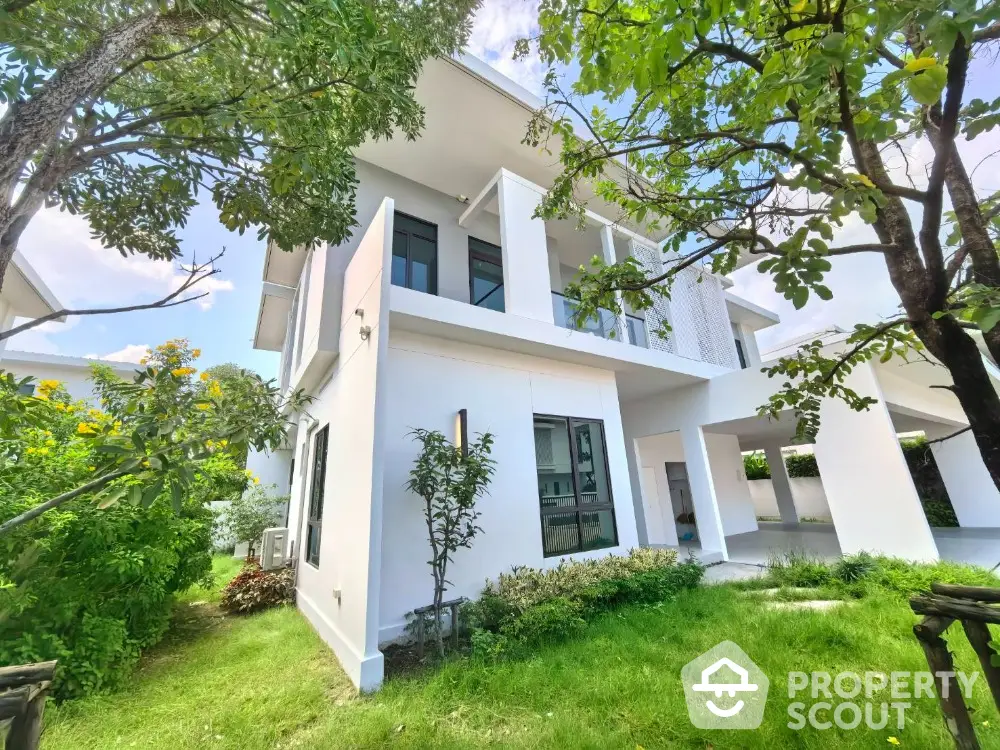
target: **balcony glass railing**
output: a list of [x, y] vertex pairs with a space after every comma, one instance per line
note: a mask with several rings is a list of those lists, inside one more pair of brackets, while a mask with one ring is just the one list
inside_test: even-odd
[[[597, 318], [592, 317], [586, 320], [579, 320], [577, 314], [578, 302], [557, 292], [552, 292], [554, 319], [555, 325], [571, 330], [576, 330], [603, 338], [615, 340], [621, 340], [617, 334], [613, 338], [610, 334], [616, 330], [616, 319], [614, 314], [609, 310], [603, 308], [599, 309]], [[648, 349], [648, 343], [644, 320], [631, 316], [626, 316], [628, 332], [628, 343]]]
[[578, 319], [577, 312], [579, 305], [577, 301], [566, 297], [558, 292], [552, 292], [554, 319], [557, 326], [572, 330], [576, 330], [594, 335], [603, 338], [611, 338], [610, 334], [615, 330], [615, 317], [611, 311], [601, 308], [598, 312], [598, 318], [592, 317], [586, 320]]
[[626, 319], [628, 331], [629, 343], [644, 348], [649, 348], [648, 339], [644, 320], [635, 316], [627, 315]]

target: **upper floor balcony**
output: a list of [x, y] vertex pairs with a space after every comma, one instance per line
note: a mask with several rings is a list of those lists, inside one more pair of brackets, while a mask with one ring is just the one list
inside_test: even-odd
[[[548, 351], [529, 344], [550, 343], [572, 359], [574, 351], [599, 355], [596, 365], [617, 367], [615, 359], [669, 370], [698, 372], [706, 377], [748, 364], [751, 346], [738, 319], [730, 312], [746, 313], [725, 290], [726, 281], [700, 268], [690, 268], [676, 278], [670, 299], [662, 298], [650, 309], [638, 312], [623, 306], [621, 315], [605, 309], [587, 319], [578, 314], [578, 303], [564, 294], [567, 285], [596, 255], [609, 265], [633, 255], [652, 276], [663, 272], [661, 254], [652, 241], [588, 211], [584, 224], [573, 221], [544, 221], [534, 215], [543, 194], [541, 187], [501, 169], [474, 200], [449, 196], [359, 161], [358, 217], [361, 227], [352, 238], [337, 248], [320, 248], [304, 253], [296, 269], [298, 280], [292, 285], [268, 284], [265, 269], [265, 290], [286, 295], [282, 341], [282, 384], [301, 386], [329, 364], [338, 350], [337, 336], [355, 310], [348, 310], [344, 289], [352, 267], [364, 261], [387, 277], [387, 299], [404, 328], [529, 352]], [[370, 243], [385, 244], [385, 259], [380, 261], [378, 249], [362, 251]], [[450, 322], [451, 328], [429, 327], [427, 321]], [[281, 259], [274, 259], [275, 276]]]

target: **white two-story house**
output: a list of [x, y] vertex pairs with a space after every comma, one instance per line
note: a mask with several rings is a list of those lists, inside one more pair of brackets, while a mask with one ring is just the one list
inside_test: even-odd
[[[692, 544], [716, 559], [728, 558], [727, 538], [758, 531], [740, 450], [790, 443], [792, 420], [762, 421], [754, 412], [776, 385], [760, 373], [755, 331], [778, 322], [777, 316], [726, 291], [732, 282], [696, 267], [685, 271], [670, 297], [643, 314], [610, 315], [574, 330], [573, 303], [561, 294], [567, 282], [596, 254], [610, 264], [632, 255], [653, 274], [663, 269], [658, 237], [639, 226], [617, 222], [614, 208], [592, 199], [583, 229], [574, 221], [544, 221], [532, 215], [559, 170], [554, 155], [521, 144], [528, 118], [542, 102], [476, 59], [428, 61], [416, 92], [426, 111], [426, 126], [419, 140], [368, 143], [357, 152], [359, 228], [342, 245], [289, 253], [268, 249], [254, 346], [281, 352], [280, 380], [284, 388], [303, 389], [315, 399], [298, 418], [290, 450], [252, 458], [250, 466], [276, 461], [291, 477], [290, 537], [297, 566], [298, 605], [339, 657], [349, 675], [363, 690], [379, 686], [384, 672], [379, 646], [402, 635], [408, 612], [430, 603], [433, 591], [421, 501], [404, 490], [418, 448], [409, 434], [416, 427], [454, 433], [457, 414], [465, 412], [469, 433], [492, 432], [496, 475], [480, 505], [483, 532], [449, 569], [452, 595], [476, 596], [485, 581], [514, 565], [549, 566], [561, 560], [621, 553], [640, 545]], [[887, 407], [872, 416], [878, 427], [863, 448], [834, 404], [824, 438], [838, 477], [828, 495], [843, 549], [870, 548], [875, 537], [846, 519], [906, 473]], [[909, 540], [882, 542], [880, 549], [922, 559], [938, 555], [911, 485], [874, 512], [876, 525], [888, 517]], [[845, 454], [856, 457], [851, 476], [877, 469], [881, 477], [871, 491], [839, 487]], [[775, 482], [784, 521], [793, 524], [795, 511]], [[673, 330], [667, 338], [653, 334], [666, 320]]]

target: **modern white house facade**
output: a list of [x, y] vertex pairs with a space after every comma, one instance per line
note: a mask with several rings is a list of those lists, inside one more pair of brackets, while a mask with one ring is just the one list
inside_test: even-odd
[[[315, 399], [297, 418], [290, 451], [250, 460], [274, 463], [274, 475], [290, 475], [290, 534], [297, 567], [297, 603], [363, 690], [380, 685], [384, 665], [379, 646], [403, 636], [409, 612], [432, 601], [429, 550], [420, 501], [404, 489], [418, 447], [409, 433], [418, 427], [454, 434], [456, 415], [465, 412], [470, 434], [492, 432], [497, 474], [480, 504], [482, 533], [450, 568], [451, 596], [476, 596], [485, 581], [516, 565], [547, 567], [564, 560], [623, 553], [636, 546], [692, 544], [713, 560], [728, 558], [727, 538], [758, 531], [740, 450], [790, 443], [791, 420], [761, 421], [755, 411], [777, 385], [760, 373], [755, 331], [778, 322], [777, 316], [731, 294], [731, 282], [698, 267], [686, 270], [670, 297], [648, 311], [579, 324], [562, 290], [594, 254], [611, 263], [633, 255], [652, 273], [664, 268], [658, 241], [641, 227], [619, 222], [613, 208], [593, 199], [582, 228], [574, 221], [542, 221], [533, 213], [558, 170], [552, 155], [521, 144], [527, 121], [539, 101], [476, 59], [428, 62], [416, 92], [427, 113], [422, 138], [365, 144], [358, 153], [357, 228], [343, 245], [289, 253], [268, 249], [254, 346], [281, 352], [281, 387], [303, 390]], [[898, 449], [887, 450], [892, 425], [885, 411], [846, 413], [833, 403], [826, 410], [819, 451], [833, 517], [844, 549], [873, 549], [920, 559], [938, 556]], [[960, 410], [938, 393], [945, 425], [960, 422]], [[866, 495], [849, 486], [861, 471], [877, 475]], [[656, 335], [664, 321], [672, 327], [668, 337]]]

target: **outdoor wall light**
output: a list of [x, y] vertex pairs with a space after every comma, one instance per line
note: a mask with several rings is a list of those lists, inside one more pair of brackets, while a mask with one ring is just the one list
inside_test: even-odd
[[370, 339], [371, 333], [371, 326], [362, 326], [359, 331], [362, 340], [367, 341]]
[[462, 194], [460, 194], [456, 196], [456, 198], [460, 203], [465, 204], [469, 203], [469, 199], [466, 195]]
[[465, 455], [468, 453], [468, 416], [467, 409], [461, 409], [456, 413], [455, 428], [455, 443], [459, 448], [462, 454]]

